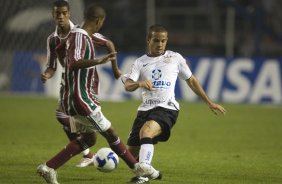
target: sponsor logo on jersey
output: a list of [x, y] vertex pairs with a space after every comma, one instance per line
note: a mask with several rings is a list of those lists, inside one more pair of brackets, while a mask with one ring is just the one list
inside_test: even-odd
[[165, 88], [171, 86], [171, 82], [166, 80], [161, 80], [162, 76], [162, 73], [160, 69], [156, 69], [152, 71], [152, 78], [155, 80], [151, 83], [153, 83], [154, 88]]
[[161, 100], [155, 99], [156, 100], [150, 99], [146, 99], [145, 102], [145, 104], [153, 105], [157, 105], [157, 104], [161, 103]]
[[143, 64], [143, 67], [147, 66], [149, 63], [145, 63], [147, 64]]
[[156, 69], [152, 71], [152, 78], [155, 80], [157, 80], [161, 78], [162, 77], [162, 73], [160, 69]]

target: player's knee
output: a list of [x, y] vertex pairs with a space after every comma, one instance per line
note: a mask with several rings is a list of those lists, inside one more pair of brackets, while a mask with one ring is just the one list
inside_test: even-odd
[[153, 121], [150, 121], [146, 122], [140, 130], [139, 134], [140, 138], [147, 137], [153, 138], [161, 134], [162, 131], [160, 126], [157, 122]]

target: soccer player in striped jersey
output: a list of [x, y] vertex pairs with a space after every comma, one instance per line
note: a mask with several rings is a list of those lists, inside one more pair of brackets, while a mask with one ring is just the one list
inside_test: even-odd
[[[64, 69], [65, 47], [65, 42], [70, 32], [70, 30], [76, 27], [70, 20], [70, 16], [69, 5], [67, 1], [62, 0], [58, 0], [53, 3], [53, 9], [52, 14], [56, 24], [56, 28], [54, 32], [47, 38], [47, 66], [45, 71], [41, 75], [41, 80], [45, 83], [48, 79], [53, 77], [56, 71], [58, 62]], [[70, 126], [70, 117], [63, 112], [61, 105], [62, 89], [63, 89], [64, 81], [62, 77], [61, 85], [60, 96], [56, 113], [56, 117], [58, 121], [63, 127], [63, 129], [70, 141], [75, 139], [80, 135], [76, 133], [71, 133]], [[102, 35], [98, 33], [94, 33], [92, 37], [95, 46], [106, 47], [109, 52], [116, 51], [113, 43]], [[84, 147], [86, 149], [82, 152], [83, 156], [77, 167], [85, 167], [89, 165], [93, 165], [94, 154], [90, 152], [89, 148]], [[119, 78], [120, 74], [117, 64], [116, 60], [112, 60], [112, 67], [114, 74], [115, 78]]]
[[[139, 88], [142, 90], [142, 104], [139, 106], [137, 116], [132, 127], [127, 143], [129, 151], [137, 158], [139, 156], [139, 162], [144, 163], [151, 164], [154, 152], [154, 144], [156, 144], [160, 141], [165, 141], [169, 140], [171, 128], [175, 125], [180, 107], [178, 103], [175, 99], [175, 85], [178, 77], [183, 80], [185, 80], [188, 86], [199, 96], [200, 96], [213, 112], [225, 113], [225, 109], [221, 106], [211, 101], [204, 91], [197, 79], [192, 73], [184, 58], [179, 53], [168, 50], [166, 50], [166, 46], [168, 38], [168, 32], [162, 25], [154, 25], [149, 28], [147, 36], [147, 53], [136, 60], [133, 64], [129, 73], [125, 74], [122, 78], [126, 91], [134, 91]], [[149, 177], [135, 177], [130, 180], [134, 183], [145, 183], [149, 182], [149, 179], [161, 179], [161, 175], [159, 171], [155, 170]]]
[[106, 15], [104, 9], [99, 6], [94, 5], [87, 8], [85, 12], [85, 21], [81, 28], [76, 28], [72, 29], [66, 42], [67, 56], [65, 62], [64, 86], [63, 97], [62, 96], [64, 112], [71, 117], [71, 131], [82, 135], [79, 138], [72, 141], [62, 150], [44, 164], [41, 164], [36, 171], [49, 183], [54, 184], [58, 184], [56, 170], [64, 164], [70, 159], [82, 151], [84, 147], [90, 147], [96, 144], [96, 132], [99, 132], [107, 141], [112, 150], [124, 160], [130, 169], [138, 176], [151, 175], [153, 169], [151, 165], [137, 163], [137, 161], [127, 149], [120, 139], [111, 123], [103, 114], [97, 96], [97, 88], [99, 84], [99, 79], [97, 74], [96, 65], [100, 65], [112, 60], [116, 59], [116, 53], [114, 52], [106, 55], [100, 59], [95, 58], [94, 46], [90, 35], [99, 31], [99, 30], [103, 24]]

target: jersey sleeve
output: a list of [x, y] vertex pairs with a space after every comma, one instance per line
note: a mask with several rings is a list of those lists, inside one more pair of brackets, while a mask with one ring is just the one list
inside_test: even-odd
[[106, 45], [106, 43], [108, 40], [106, 37], [99, 33], [94, 33], [92, 36], [93, 44], [97, 47], [102, 47]]
[[85, 53], [86, 51], [87, 37], [81, 33], [76, 33], [74, 37], [74, 40], [72, 42], [73, 58], [76, 62], [77, 61], [81, 59], [84, 59]]
[[56, 45], [55, 41], [56, 43], [55, 37], [49, 36], [47, 39], [47, 65], [46, 63], [47, 68], [51, 68], [55, 70], [56, 70], [57, 66], [57, 57], [55, 49], [56, 47]]
[[121, 78], [121, 79], [123, 83], [128, 79], [132, 79], [130, 80], [137, 81], [139, 79], [140, 73], [140, 67], [138, 65], [138, 60], [136, 60], [132, 65], [130, 69], [129, 73], [124, 74]]
[[182, 79], [185, 80], [189, 79], [192, 75], [192, 73], [188, 65], [187, 64], [186, 59], [185, 59], [179, 54], [178, 53], [179, 68], [179, 72], [178, 76]]

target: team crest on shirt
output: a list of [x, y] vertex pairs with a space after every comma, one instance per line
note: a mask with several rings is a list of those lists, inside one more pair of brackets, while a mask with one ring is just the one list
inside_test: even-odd
[[156, 69], [152, 71], [152, 78], [155, 80], [157, 80], [161, 78], [162, 77], [162, 73], [160, 69]]

